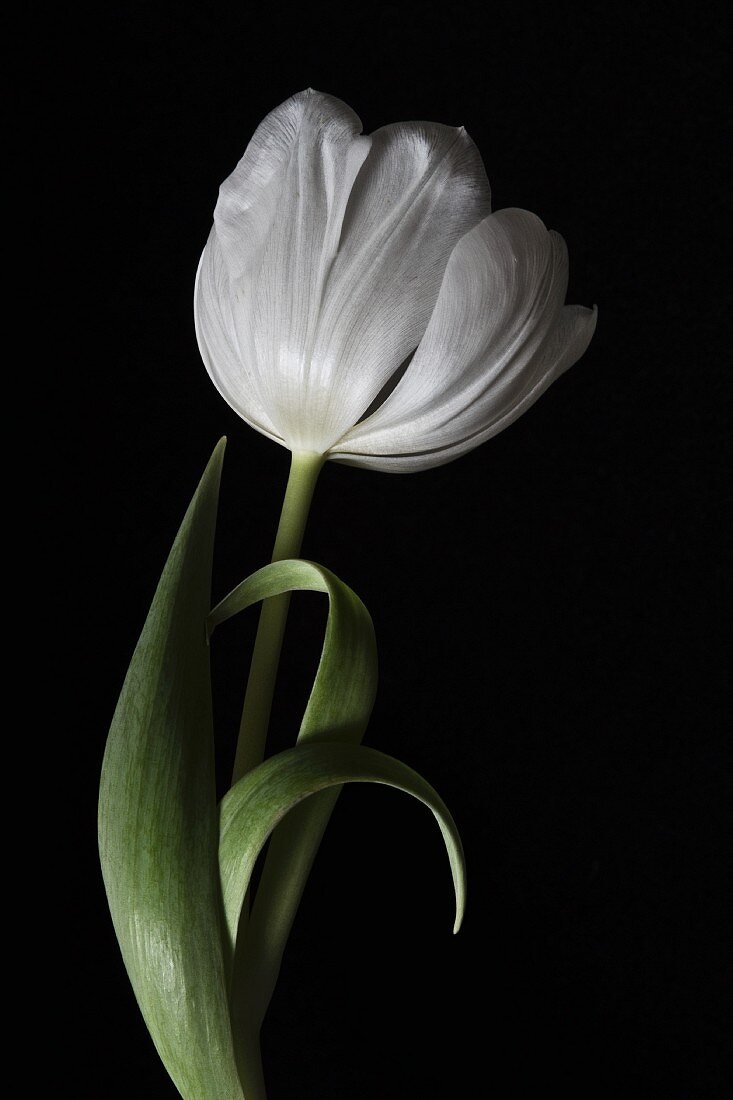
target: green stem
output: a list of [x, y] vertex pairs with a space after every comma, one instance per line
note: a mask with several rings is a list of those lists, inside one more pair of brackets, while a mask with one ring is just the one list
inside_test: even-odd
[[[290, 599], [289, 593], [265, 600], [261, 611], [246, 690], [233, 771], [232, 785], [262, 762]], [[288, 480], [271, 561], [298, 557], [315, 487], [325, 456], [309, 452], [293, 452]], [[246, 1100], [267, 1100], [259, 1043], [260, 1019], [253, 1025], [246, 1001], [235, 988], [232, 1003], [233, 1027], [239, 1074]], [[237, 954], [240, 958], [248, 920], [249, 894], [244, 901], [240, 923]]]
[[[289, 604], [289, 593], [266, 600], [261, 611], [246, 691], [233, 772], [232, 784], [262, 761]], [[272, 557], [273, 561], [298, 557], [316, 482], [324, 461], [324, 456], [310, 452], [293, 452], [290, 471]]]

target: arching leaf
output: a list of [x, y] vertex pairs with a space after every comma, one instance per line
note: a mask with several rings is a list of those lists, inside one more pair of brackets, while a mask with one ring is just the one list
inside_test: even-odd
[[[450, 813], [434, 789], [414, 771], [393, 758], [368, 747], [341, 744], [311, 743], [299, 745], [270, 758], [241, 779], [222, 800], [220, 812], [220, 846], [219, 853], [224, 910], [230, 945], [234, 944], [242, 903], [256, 859], [270, 834], [280, 821], [299, 804], [325, 790], [350, 782], [371, 782], [389, 785], [410, 794], [430, 808], [439, 824], [448, 853], [456, 897], [455, 933], [460, 928], [465, 904], [465, 863], [459, 834]], [[248, 997], [256, 1005], [262, 1002], [263, 993], [255, 987], [258, 981], [269, 979], [269, 969], [256, 967], [246, 972]], [[244, 1021], [257, 1030], [260, 1020]]]
[[[237, 586], [212, 612], [209, 618], [210, 629], [257, 601], [295, 590], [321, 591], [329, 596], [329, 614], [321, 658], [298, 738], [299, 744], [318, 742], [358, 744], [364, 734], [373, 705], [377, 683], [377, 659], [373, 625], [366, 607], [351, 589], [323, 566], [303, 560], [283, 560], [264, 567]], [[279, 973], [282, 956], [315, 855], [339, 793], [339, 787], [331, 785], [289, 814], [272, 838], [252, 909], [234, 959], [233, 1000], [236, 1030], [239, 1034], [240, 1000], [247, 1000], [246, 1015], [264, 1015]], [[253, 999], [255, 989], [262, 1000], [255, 1010]]]

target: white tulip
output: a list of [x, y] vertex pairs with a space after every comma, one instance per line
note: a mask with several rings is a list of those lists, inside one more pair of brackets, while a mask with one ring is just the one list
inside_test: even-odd
[[490, 189], [478, 150], [464, 129], [423, 122], [393, 124], [363, 137], [359, 117], [340, 100], [308, 89], [287, 100], [262, 121], [237, 167], [221, 186], [212, 229], [198, 268], [195, 291], [196, 332], [204, 363], [219, 392], [248, 424], [296, 453], [308, 452], [355, 465], [393, 471], [410, 471], [441, 465], [478, 445], [511, 423], [587, 349], [596, 324], [596, 310], [564, 305], [568, 268], [565, 242], [531, 213], [514, 208], [490, 213]]

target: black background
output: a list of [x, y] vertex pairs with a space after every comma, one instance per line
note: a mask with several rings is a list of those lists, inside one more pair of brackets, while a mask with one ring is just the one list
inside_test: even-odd
[[[59, 291], [69, 293], [69, 360], [61, 378], [60, 435], [49, 478], [71, 523], [57, 542], [72, 564], [62, 658], [72, 657], [69, 735], [74, 744], [71, 877], [74, 1094], [93, 1097], [175, 1096], [141, 1022], [116, 948], [95, 857], [96, 790], [106, 731], [125, 670], [178, 522], [217, 438], [228, 435], [214, 583], [215, 598], [268, 559], [287, 470], [288, 454], [238, 421], [210, 384], [195, 346], [191, 305], [193, 278], [220, 185], [266, 111], [308, 84], [347, 100], [369, 131], [388, 122], [421, 117], [466, 126], [484, 155], [496, 208], [523, 205], [569, 242], [571, 302], [599, 305], [599, 327], [587, 355], [509, 430], [452, 465], [417, 475], [387, 475], [328, 464], [321, 477], [302, 553], [345, 578], [371, 608], [380, 648], [380, 691], [367, 742], [410, 763], [438, 787], [458, 820], [467, 850], [470, 896], [465, 930], [451, 938], [451, 883], [439, 836], [426, 811], [382, 788], [350, 788], [342, 798], [314, 870], [263, 1035], [270, 1099], [534, 1097], [550, 1088], [570, 1097], [724, 1097], [731, 983], [729, 846], [723, 831], [727, 754], [722, 719], [722, 413], [725, 383], [723, 242], [730, 200], [721, 178], [723, 84], [717, 7], [709, 5], [374, 4], [199, 5], [112, 4], [73, 23], [48, 112], [60, 111], [49, 154], [63, 158], [69, 233]], [[273, 750], [292, 743], [316, 664], [326, 613], [319, 596], [295, 598], [272, 737]], [[221, 783], [228, 771], [256, 614], [223, 628], [214, 652]]]

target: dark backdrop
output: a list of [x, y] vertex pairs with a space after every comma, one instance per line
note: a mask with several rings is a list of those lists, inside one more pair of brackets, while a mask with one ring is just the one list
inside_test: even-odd
[[[73, 688], [60, 722], [74, 746], [71, 878], [74, 1093], [88, 1097], [175, 1096], [139, 1017], [114, 941], [95, 855], [96, 790], [106, 731], [127, 664], [178, 523], [217, 437], [229, 435], [216, 554], [215, 597], [268, 559], [287, 470], [287, 453], [240, 423], [211, 386], [197, 353], [191, 310], [193, 278], [221, 180], [230, 172], [261, 117], [295, 90], [311, 85], [347, 100], [370, 130], [391, 121], [423, 117], [466, 126], [484, 155], [496, 206], [533, 209], [569, 242], [571, 302], [599, 305], [598, 332], [586, 356], [510, 429], [452, 466], [400, 477], [327, 464], [315, 500], [303, 554], [330, 567], [361, 595], [375, 618], [381, 661], [380, 691], [367, 742], [412, 764], [439, 788], [462, 828], [471, 894], [464, 931], [452, 938], [450, 878], [437, 830], [426, 812], [393, 791], [351, 787], [341, 800], [308, 888], [262, 1040], [271, 1099], [534, 1097], [548, 1089], [574, 1097], [724, 1097], [731, 963], [727, 893], [731, 852], [723, 832], [726, 752], [722, 734], [722, 565], [723, 237], [729, 203], [720, 174], [723, 87], [716, 5], [392, 4], [365, 4], [219, 4], [185, 12], [175, 4], [111, 3], [74, 23], [56, 54], [62, 69], [46, 109], [58, 122], [47, 148], [63, 158], [68, 237], [58, 292], [69, 292], [69, 359], [62, 372], [62, 432], [49, 476], [72, 523], [64, 537], [74, 569], [62, 657], [73, 656]], [[295, 598], [275, 714], [274, 749], [292, 743], [317, 660], [326, 612], [319, 596]], [[256, 614], [216, 638], [215, 683], [221, 782], [228, 771]]]

